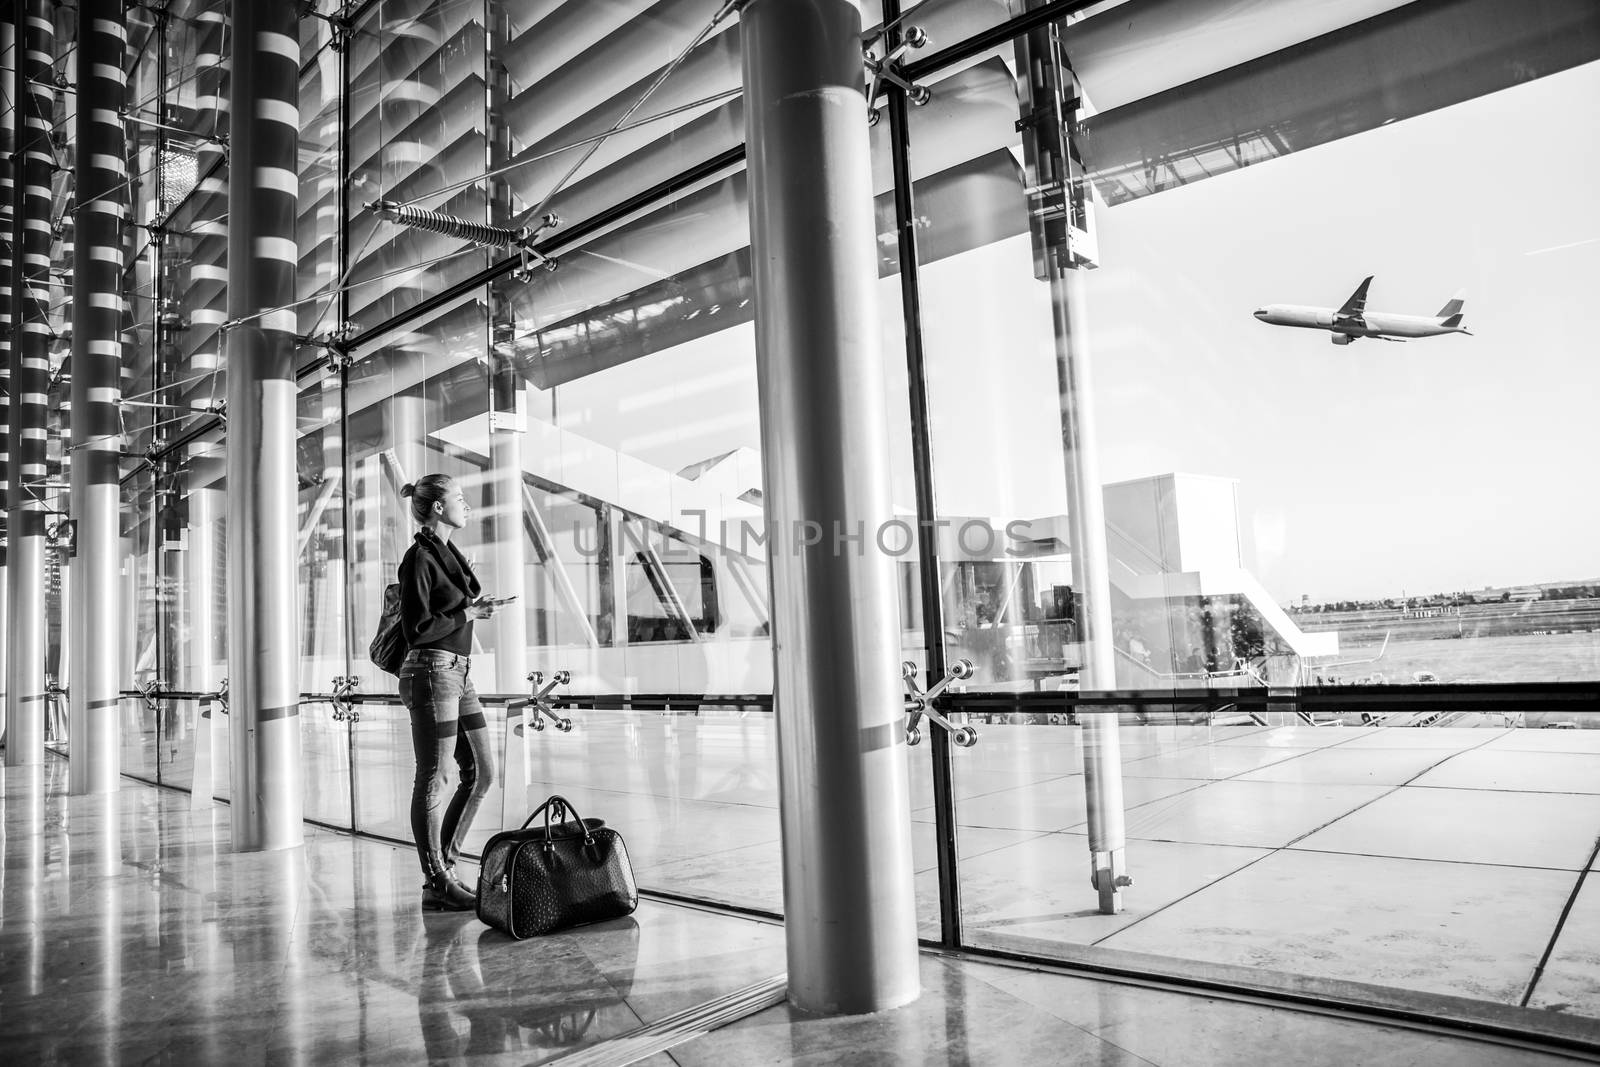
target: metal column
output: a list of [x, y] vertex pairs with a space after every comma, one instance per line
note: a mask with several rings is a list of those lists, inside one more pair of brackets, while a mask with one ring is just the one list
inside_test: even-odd
[[893, 517], [878, 310], [874, 220], [858, 8], [851, 0], [753, 0], [740, 11], [757, 330], [757, 358], [769, 547], [787, 946], [790, 1000], [803, 1012], [834, 1014], [874, 1012], [909, 1002], [920, 994], [901, 678], [896, 562], [876, 544], [876, 532]]
[[283, 309], [295, 299], [299, 31], [293, 5], [235, 0], [233, 12], [232, 120], [229, 199], [228, 312], [232, 327], [226, 342], [228, 548], [227, 579], [233, 846], [238, 852], [290, 848], [302, 843], [302, 761], [298, 693], [299, 655], [295, 608], [297, 509], [296, 449], [295, 312]]
[[55, 98], [52, 63], [55, 45], [51, 8], [44, 0], [22, 0], [15, 6], [18, 14], [15, 78], [11, 98], [17, 107], [17, 151], [14, 156], [11, 388], [12, 477], [8, 489], [8, 598], [9, 606], [6, 765], [40, 764], [44, 757], [45, 574], [46, 570], [45, 506], [41, 486], [46, 474], [50, 259], [53, 150], [49, 133]]
[[[413, 483], [429, 471], [425, 469], [428, 416], [426, 400], [417, 388], [391, 396], [389, 407], [389, 438], [402, 483]], [[409, 504], [397, 496], [401, 485], [395, 485], [396, 500], [402, 511], [409, 515]], [[411, 537], [407, 535], [402, 538], [400, 550], [403, 555]], [[410, 523], [408, 518], [405, 529], [409, 530]]]
[[[934, 470], [931, 409], [922, 332], [920, 265], [914, 183], [911, 165], [910, 124], [906, 91], [891, 83], [887, 99], [894, 184], [895, 212], [905, 338], [913, 472], [918, 522], [918, 575], [921, 599], [921, 620], [926, 650], [925, 671], [930, 683], [944, 677], [947, 669], [941, 559], [937, 523], [939, 515]], [[949, 948], [961, 946], [960, 837], [957, 826], [952, 745], [948, 730], [929, 730], [926, 741], [931, 761], [940, 916], [941, 942]], [[885, 0], [884, 22], [899, 22], [900, 4], [895, 0]], [[884, 45], [897, 45], [901, 30]]]
[[491, 416], [491, 471], [489, 476], [492, 572], [486, 592], [494, 597], [517, 596], [517, 600], [498, 608], [492, 620], [496, 656], [495, 684], [497, 693], [521, 692], [527, 684], [527, 598], [525, 588], [525, 536], [523, 530], [523, 433], [516, 404], [522, 390], [516, 390], [504, 411], [497, 405]]
[[[1101, 483], [1098, 465], [1082, 272], [1096, 265], [1092, 193], [1074, 137], [1082, 95], [1066, 57], [1060, 23], [1041, 25], [1015, 41], [1020, 115], [1017, 130], [1023, 133], [1024, 166], [1036, 275], [1050, 285], [1071, 543], [1073, 587], [1077, 594], [1077, 640], [1083, 650], [1079, 691], [1089, 693], [1115, 688], [1110, 592]], [[1132, 883], [1126, 874], [1125, 835], [1119, 720], [1113, 708], [1080, 711], [1092, 886], [1098, 893], [1100, 910], [1110, 915], [1121, 910], [1121, 887]]]
[[[1086, 693], [1116, 688], [1110, 593], [1102, 494], [1095, 442], [1082, 272], [1057, 264], [1050, 280], [1056, 343], [1072, 548], [1073, 585], [1079, 596], [1078, 636], [1084, 650], [1079, 690]], [[1126, 844], [1119, 719], [1113, 710], [1080, 712], [1092, 885], [1098, 891], [1100, 911], [1112, 915], [1122, 910], [1121, 887], [1127, 883]]]
[[76, 201], [73, 282], [71, 513], [77, 527], [69, 598], [69, 792], [73, 795], [115, 792], [119, 784], [120, 756], [118, 659], [107, 652], [117, 647], [120, 585], [119, 411], [122, 340], [122, 227], [126, 198], [126, 152], [121, 114], [126, 94], [126, 36], [121, 0], [81, 0], [78, 23], [78, 87], [84, 106], [78, 107], [75, 172]]
[[[527, 684], [527, 617], [530, 606], [525, 586], [527, 538], [524, 533], [524, 454], [527, 386], [510, 355], [516, 319], [513, 295], [524, 283], [508, 278], [491, 287], [491, 325], [487, 358], [491, 369], [489, 426], [491, 462], [486, 495], [490, 514], [492, 568], [486, 592], [496, 597], [515, 596], [519, 599], [498, 609], [491, 622], [495, 649], [495, 689], [501, 693], [522, 692]], [[488, 125], [485, 147], [486, 172], [493, 173], [507, 165], [514, 154], [506, 111], [512, 92], [504, 59], [498, 52], [511, 37], [508, 15], [492, 5], [493, 23], [485, 37], [485, 102]], [[510, 226], [514, 220], [513, 194], [503, 175], [489, 182], [485, 221], [492, 226]], [[512, 781], [508, 765], [504, 792], [507, 806], [524, 804], [523, 782]]]
[[[523, 435], [521, 403], [523, 390], [515, 387], [512, 368], [506, 364], [497, 367], [492, 388], [495, 400], [490, 416], [490, 468], [486, 485], [490, 539], [490, 568], [484, 591], [495, 597], [516, 595], [518, 599], [499, 608], [489, 624], [493, 631], [496, 693], [521, 693], [529, 686], [527, 654], [527, 599], [525, 587], [525, 537], [523, 531]], [[501, 772], [502, 798], [501, 825], [514, 826], [529, 805], [527, 790], [530, 780], [529, 758], [530, 724], [538, 715], [530, 707], [507, 712], [505, 744]], [[491, 353], [490, 359], [499, 362], [499, 357]]]

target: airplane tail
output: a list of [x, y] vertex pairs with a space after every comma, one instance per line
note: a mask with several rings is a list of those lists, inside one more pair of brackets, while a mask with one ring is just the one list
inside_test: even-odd
[[1436, 317], [1445, 320], [1454, 319], [1455, 321], [1445, 321], [1441, 325], [1450, 326], [1458, 326], [1464, 306], [1465, 290], [1460, 290], [1437, 313]]

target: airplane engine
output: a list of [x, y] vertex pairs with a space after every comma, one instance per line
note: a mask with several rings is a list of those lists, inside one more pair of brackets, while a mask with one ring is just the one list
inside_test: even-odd
[[1336, 345], [1348, 345], [1355, 339], [1352, 335], [1336, 332], [1331, 334], [1330, 341]]

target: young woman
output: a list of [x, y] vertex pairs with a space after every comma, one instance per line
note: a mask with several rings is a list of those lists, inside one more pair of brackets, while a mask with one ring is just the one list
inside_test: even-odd
[[[457, 879], [453, 862], [496, 773], [485, 716], [468, 674], [474, 620], [491, 618], [496, 606], [484, 595], [465, 557], [450, 541], [451, 533], [464, 527], [470, 510], [460, 489], [448, 475], [430, 474], [401, 489], [420, 528], [399, 567], [402, 629], [409, 647], [400, 672], [400, 698], [410, 714], [417, 766], [411, 808], [412, 829], [425, 877], [422, 900], [424, 910], [470, 910], [476, 905], [475, 894]], [[452, 756], [459, 769], [452, 794]]]

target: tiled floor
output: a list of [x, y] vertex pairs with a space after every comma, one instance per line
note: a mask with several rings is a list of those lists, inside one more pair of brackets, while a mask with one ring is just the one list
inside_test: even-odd
[[[41, 767], [2, 768], [4, 868], [0, 892], [0, 1063], [345, 1064], [543, 1063], [783, 971], [783, 930], [774, 924], [646, 901], [632, 918], [534, 941], [511, 942], [466, 915], [421, 914], [411, 851], [308, 827], [304, 848], [274, 853], [232, 854], [226, 807], [193, 810], [185, 796], [128, 781], [111, 797], [66, 797], [66, 764], [53, 758]], [[1552, 1064], [1571, 1061], [1470, 1040], [1253, 1004], [925, 954], [922, 997], [910, 1006], [869, 1016], [817, 1020], [781, 1004], [640, 1062], [649, 1064], [1105, 1064]], [[1328, 862], [1327, 854], [1262, 853], [1300, 863]], [[1594, 996], [1594, 990], [1562, 984], [1562, 996]], [[1083, 842], [1060, 841], [1060, 855], [1078, 855]], [[1246, 862], [1258, 851], [1234, 848]]]
[[[1507, 1004], [1529, 1003], [1600, 1019], [1599, 885], [1579, 883], [1600, 839], [1600, 730], [1125, 725], [1120, 732], [1131, 886], [1121, 915], [1099, 915], [1089, 885], [1082, 745], [1074, 727], [982, 725], [977, 747], [953, 751], [963, 916], [969, 941], [1049, 957], [1092, 945], [1154, 953], [1200, 964], [1247, 964], [1295, 975], [1382, 982], [1416, 990], [1466, 993]], [[700, 715], [577, 711], [572, 734], [547, 731], [528, 737], [528, 780], [494, 790], [469, 843], [473, 848], [554, 791], [625, 830], [640, 882], [650, 888], [780, 913], [782, 867], [771, 715], [710, 710]], [[319, 795], [331, 805], [355, 777], [361, 828], [403, 837], [412, 761], [393, 710], [365, 709], [352, 739], [325, 723], [307, 732], [308, 780], [325, 783]], [[906, 749], [919, 923], [925, 937], [938, 934], [938, 901], [929, 745]]]

